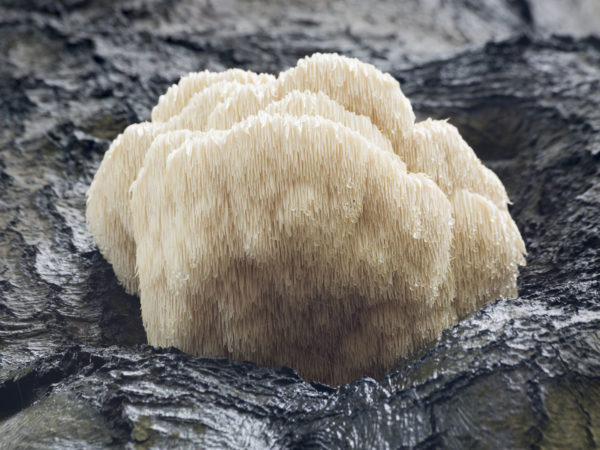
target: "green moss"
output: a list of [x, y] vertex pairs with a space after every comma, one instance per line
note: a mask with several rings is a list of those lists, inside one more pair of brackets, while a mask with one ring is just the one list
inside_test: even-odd
[[142, 448], [146, 448], [151, 445], [152, 438], [153, 434], [153, 430], [151, 428], [152, 423], [151, 419], [147, 416], [139, 416], [138, 421], [134, 424], [134, 428], [132, 433], [134, 440], [143, 445], [136, 445], [136, 447]]
[[122, 133], [129, 124], [125, 117], [121, 117], [110, 114], [104, 114], [93, 118], [83, 129], [85, 133], [96, 137], [100, 139], [112, 140], [115, 139], [118, 134]]
[[195, 433], [196, 433], [199, 435], [203, 434], [206, 431], [207, 427], [199, 423], [194, 423], [192, 427]]
[[541, 448], [592, 448], [600, 442], [600, 383], [568, 379], [562, 378], [547, 386], [544, 393], [544, 405], [547, 418], [542, 429], [543, 438], [540, 443]]

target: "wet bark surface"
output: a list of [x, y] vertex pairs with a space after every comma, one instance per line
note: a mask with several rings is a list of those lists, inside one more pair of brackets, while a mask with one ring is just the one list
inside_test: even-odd
[[[381, 2], [373, 6], [363, 2], [338, 3], [296, 2], [277, 10], [263, 2], [86, 1], [88, 0], [0, 2], [0, 447], [204, 446], [209, 447], [480, 447], [595, 447], [600, 441], [600, 50], [597, 38], [547, 37], [548, 30], [574, 34], [600, 29], [593, 4], [581, 0], [583, 19], [578, 22], [576, 9], [554, 29], [560, 1], [545, 9], [537, 1], [485, 0]], [[147, 119], [158, 96], [181, 75], [191, 70], [237, 67], [277, 73], [313, 51], [336, 51], [366, 60], [394, 74], [420, 117], [450, 118], [482, 159], [503, 179], [513, 203], [511, 211], [526, 241], [529, 255], [519, 281], [520, 298], [495, 301], [446, 332], [428, 348], [399, 364], [381, 381], [367, 378], [336, 388], [302, 381], [290, 367], [276, 370], [245, 363], [195, 357], [146, 345], [137, 298], [126, 295], [92, 242], [85, 223], [85, 192], [111, 140], [129, 124]]]

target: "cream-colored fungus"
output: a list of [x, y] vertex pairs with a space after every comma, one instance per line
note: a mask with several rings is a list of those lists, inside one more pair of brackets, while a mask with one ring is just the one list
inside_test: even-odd
[[503, 210], [507, 209], [508, 197], [502, 183], [492, 171], [483, 165], [474, 152], [462, 138], [457, 129], [446, 121], [436, 121], [429, 119], [416, 124], [403, 145], [396, 148], [397, 153], [406, 163], [409, 170], [415, 172], [423, 172], [430, 176], [447, 196], [452, 196], [457, 189], [463, 189], [479, 194], [493, 202], [497, 207]]
[[203, 130], [206, 125], [206, 118], [212, 109], [230, 93], [242, 84], [236, 82], [216, 82], [193, 96], [187, 106], [177, 115], [165, 122], [147, 122], [131, 125], [115, 139], [108, 150], [89, 190], [86, 214], [94, 240], [105, 257], [112, 264], [118, 279], [128, 293], [138, 294], [138, 283], [135, 268], [135, 249], [129, 207], [129, 188], [137, 176], [147, 150], [157, 136], [165, 132], [180, 129]]
[[87, 216], [94, 239], [128, 292], [139, 293], [149, 344], [176, 347], [189, 353], [245, 359], [272, 366], [290, 365], [306, 378], [337, 384], [365, 375], [380, 376], [397, 361], [439, 336], [441, 331], [490, 300], [515, 295], [518, 266], [524, 264], [525, 246], [508, 212], [506, 191], [495, 174], [483, 165], [451, 124], [429, 120], [415, 124], [412, 109], [395, 79], [367, 64], [335, 55], [314, 55], [299, 61], [297, 66], [275, 77], [234, 70], [218, 74], [204, 72], [186, 77], [167, 91], [153, 111], [153, 121], [128, 127], [108, 151], [89, 190]]
[[[243, 85], [237, 82], [216, 82], [195, 94], [181, 112], [166, 122], [146, 122], [129, 126], [111, 145], [88, 193], [87, 216], [95, 241], [105, 257], [113, 266], [117, 277], [128, 293], [139, 294], [135, 263], [135, 244], [131, 223], [132, 219], [129, 206], [129, 190], [141, 167], [148, 149], [156, 137], [171, 131], [187, 129], [197, 131], [227, 127], [222, 123], [210, 123], [209, 117], [220, 105], [231, 104], [230, 98], [243, 99], [234, 113], [236, 117], [244, 117], [259, 110], [262, 105], [262, 96], [254, 94], [262, 89], [253, 85]], [[338, 121], [357, 131], [383, 149], [391, 151], [391, 144], [367, 118], [349, 112], [323, 94], [293, 91], [282, 100], [268, 104], [267, 110], [271, 112], [286, 112], [293, 115], [313, 114]], [[117, 238], [119, 245], [114, 245]]]
[[[415, 349], [413, 336], [397, 341], [394, 333], [387, 334], [402, 324], [402, 318], [424, 308], [431, 315], [440, 301], [448, 310], [451, 299], [439, 298], [438, 291], [447, 276], [450, 258], [451, 226], [451, 205], [447, 198], [427, 176], [407, 173], [404, 164], [392, 152], [384, 152], [356, 132], [336, 122], [316, 116], [295, 116], [259, 113], [223, 132], [192, 136], [169, 154], [168, 150], [183, 141], [177, 135], [172, 143], [166, 135], [150, 152], [147, 159], [150, 170], [142, 170], [132, 189], [132, 216], [143, 219], [135, 226], [143, 317], [150, 342], [163, 346], [174, 345], [186, 351], [228, 355], [270, 365], [292, 364], [305, 376], [329, 381], [361, 375], [366, 365], [380, 369], [393, 363], [391, 354], [358, 354], [349, 347], [344, 366], [313, 367], [316, 355], [333, 357], [340, 345], [341, 333], [360, 323], [372, 346], [379, 347], [392, 338], [396, 353], [405, 354]], [[405, 302], [395, 302], [380, 316], [375, 312], [395, 298], [406, 298]], [[418, 240], [412, 236], [416, 229], [424, 230]], [[155, 190], [157, 181], [165, 188]], [[356, 318], [364, 313], [364, 321]]]
[[410, 102], [401, 91], [399, 83], [389, 74], [384, 74], [373, 66], [362, 62], [357, 59], [319, 53], [299, 60], [296, 67], [290, 69], [280, 74], [278, 79], [281, 91], [286, 92], [293, 90], [309, 90], [315, 92], [322, 92], [354, 113], [369, 117], [375, 126], [394, 143], [412, 130], [415, 118]]
[[206, 71], [191, 73], [181, 79], [179, 83], [171, 86], [164, 95], [160, 96], [158, 103], [152, 110], [152, 122], [164, 122], [180, 113], [194, 95], [215, 83], [226, 81], [234, 81], [242, 84], [249, 83], [257, 84], [270, 83], [276, 78], [269, 74], [256, 74], [252, 72], [238, 69], [230, 69], [223, 72], [218, 73]]

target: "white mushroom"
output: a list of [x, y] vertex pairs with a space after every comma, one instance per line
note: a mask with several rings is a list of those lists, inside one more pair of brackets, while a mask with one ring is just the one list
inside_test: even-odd
[[482, 164], [454, 127], [443, 121], [427, 121], [415, 124], [411, 106], [393, 77], [355, 59], [319, 54], [300, 60], [297, 66], [275, 77], [236, 70], [215, 74], [207, 72], [189, 75], [168, 90], [153, 111], [153, 122], [130, 126], [111, 145], [88, 192], [87, 216], [95, 241], [128, 292], [139, 293], [149, 344], [176, 347], [193, 354], [248, 359], [271, 366], [291, 365], [307, 378], [337, 384], [367, 374], [377, 377], [399, 360], [439, 336], [442, 330], [492, 299], [516, 295], [517, 266], [525, 264], [523, 241], [507, 210], [508, 196], [498, 177]]
[[230, 69], [220, 73], [205, 71], [192, 73], [182, 78], [179, 83], [171, 86], [164, 95], [160, 96], [158, 104], [154, 108], [152, 112], [152, 122], [163, 122], [167, 121], [172, 117], [178, 115], [195, 94], [218, 82], [228, 81], [232, 81], [244, 84], [247, 83], [259, 84], [264, 83], [271, 83], [274, 79], [273, 75], [265, 74], [257, 74], [249, 71], [245, 71], [238, 69]]
[[[132, 212], [136, 220], [135, 233], [143, 317], [150, 343], [162, 346], [174, 345], [188, 352], [248, 359], [270, 365], [290, 364], [307, 377], [335, 383], [370, 372], [379, 374], [401, 354], [408, 354], [426, 339], [434, 338], [449, 321], [435, 321], [431, 330], [407, 329], [407, 320], [426, 314], [448, 315], [452, 299], [439, 296], [439, 290], [449, 273], [452, 208], [447, 198], [427, 176], [408, 173], [395, 153], [382, 151], [354, 130], [318, 116], [295, 116], [259, 113], [225, 131], [197, 134], [193, 137], [162, 135], [148, 154], [144, 167], [132, 189]], [[343, 334], [359, 326], [367, 340], [361, 354], [355, 345], [347, 348], [342, 359], [338, 353], [343, 346]], [[373, 348], [394, 344], [396, 352], [388, 354], [372, 352]], [[339, 363], [323, 365], [324, 356]]]

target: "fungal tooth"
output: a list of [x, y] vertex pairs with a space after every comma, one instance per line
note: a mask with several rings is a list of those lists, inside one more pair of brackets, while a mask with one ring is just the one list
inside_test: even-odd
[[[377, 376], [439, 335], [443, 329], [492, 299], [515, 294], [518, 267], [525, 264], [525, 245], [506, 207], [509, 201], [500, 179], [482, 163], [449, 121], [427, 120], [416, 124], [412, 108], [396, 80], [366, 63], [332, 54], [314, 54], [277, 77], [233, 69], [221, 73], [201, 72], [187, 75], [160, 97], [149, 122], [131, 125], [113, 141], [88, 191], [86, 216], [94, 239], [128, 293], [141, 293], [142, 316], [150, 345], [176, 346], [188, 353], [246, 359], [273, 366], [290, 365], [306, 378], [336, 384], [366, 375]], [[335, 355], [334, 360], [324, 360], [323, 355]], [[363, 324], [358, 335], [357, 318]]]

